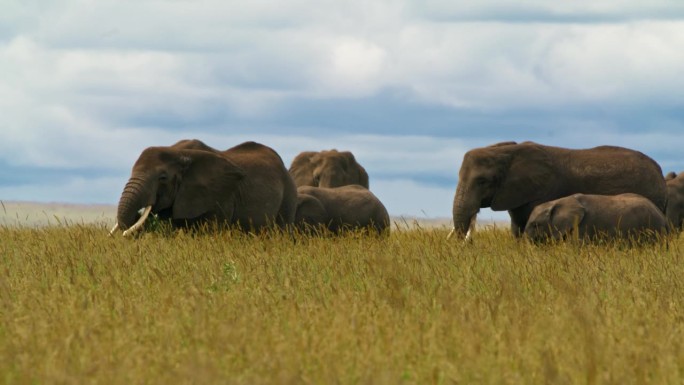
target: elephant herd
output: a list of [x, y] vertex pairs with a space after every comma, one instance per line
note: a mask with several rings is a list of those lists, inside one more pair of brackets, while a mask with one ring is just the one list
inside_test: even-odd
[[295, 158], [289, 170], [285, 166], [280, 156], [271, 148], [255, 142], [246, 142], [224, 151], [217, 150], [196, 139], [180, 141], [169, 147], [150, 147], [144, 150], [133, 166], [131, 175], [122, 193], [117, 210], [117, 222], [110, 234], [121, 228], [125, 237], [141, 229], [151, 212], [162, 220], [170, 220], [175, 227], [192, 226], [210, 221], [236, 226], [245, 230], [256, 231], [272, 225], [283, 228], [293, 225], [306, 232], [328, 231], [336, 233], [346, 228], [367, 228], [380, 233], [387, 231], [390, 223], [388, 212], [380, 201], [369, 189], [368, 175], [350, 152], [327, 151], [302, 153]]
[[[302, 231], [311, 232], [327, 231], [337, 233], [344, 229], [360, 228], [379, 233], [389, 232], [389, 216], [383, 204], [369, 189], [369, 175], [349, 151], [300, 152], [287, 170], [279, 155], [271, 148], [255, 142], [246, 142], [224, 151], [217, 150], [198, 140], [182, 140], [171, 146], [146, 148], [133, 166], [131, 176], [122, 193], [117, 210], [117, 223], [110, 234], [121, 228], [126, 236], [141, 229], [150, 213], [179, 227], [192, 226], [212, 220], [253, 232], [273, 225], [283, 228], [293, 225]], [[525, 236], [535, 241], [565, 238], [569, 236], [591, 239], [606, 237], [652, 238], [681, 226], [684, 215], [684, 173], [663, 175], [660, 167], [654, 160], [640, 152], [620, 147], [606, 146], [578, 150], [547, 146], [531, 142], [504, 142], [468, 151], [464, 156], [453, 203], [453, 234], [469, 238], [479, 209], [489, 207], [494, 211], [508, 210], [511, 220], [511, 231], [517, 237]]]
[[493, 210], [508, 210], [511, 220], [511, 231], [517, 238], [524, 235], [535, 241], [573, 237], [592, 240], [603, 238], [654, 239], [675, 227], [681, 227], [681, 207], [675, 206], [678, 184], [684, 187], [684, 180], [669, 174], [667, 184], [660, 167], [654, 160], [640, 152], [620, 147], [606, 146], [578, 150], [547, 146], [531, 142], [505, 142], [468, 151], [464, 156], [453, 205], [454, 233], [468, 237], [480, 208], [489, 207]]

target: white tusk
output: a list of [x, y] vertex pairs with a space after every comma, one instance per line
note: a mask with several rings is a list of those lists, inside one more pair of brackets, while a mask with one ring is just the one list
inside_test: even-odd
[[119, 225], [117, 221], [111, 230], [110, 229], [109, 236], [112, 237], [114, 233], [119, 227]]
[[132, 234], [141, 228], [148, 216], [151, 211], [152, 207], [151, 205], [146, 207], [142, 215], [138, 221], [132, 226], [128, 229], [123, 232], [123, 236], [125, 237]]
[[471, 241], [472, 239], [472, 237], [475, 231], [476, 221], [477, 215], [473, 215], [470, 222], [468, 231], [467, 232], [465, 237], [465, 241]]
[[[473, 215], [473, 216], [470, 221], [469, 225], [468, 230], [465, 236], [465, 241], [468, 241], [472, 239], [472, 234], [474, 233], [475, 229], [476, 219], [477, 215]], [[446, 239], [449, 240], [455, 233], [455, 228], [454, 226], [448, 235], [447, 235]]]

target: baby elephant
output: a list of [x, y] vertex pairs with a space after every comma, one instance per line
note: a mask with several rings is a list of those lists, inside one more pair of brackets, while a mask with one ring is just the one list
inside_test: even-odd
[[528, 221], [525, 231], [525, 235], [536, 242], [552, 239], [562, 239], [573, 234], [576, 225], [578, 238], [593, 240], [611, 238], [623, 238], [637, 240], [652, 241], [656, 239], [656, 234], [666, 234], [669, 229], [667, 221], [663, 213], [649, 200], [637, 194], [627, 193], [613, 196], [576, 194], [541, 204], [534, 208]]
[[343, 230], [365, 228], [381, 233], [389, 230], [390, 221], [387, 210], [377, 197], [367, 189], [359, 185], [348, 185], [334, 188], [328, 188], [308, 186], [302, 186], [298, 188], [298, 198], [295, 222], [296, 226], [305, 231], [315, 230], [315, 228], [324, 228], [333, 233], [338, 233]]

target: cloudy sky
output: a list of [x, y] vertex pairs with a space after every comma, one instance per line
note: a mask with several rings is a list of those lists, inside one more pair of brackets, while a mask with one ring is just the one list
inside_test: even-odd
[[529, 1], [475, 0], [454, 1], [320, 0], [270, 1], [113, 0], [44, 2], [29, 0], [2, 2], [0, 32], [0, 200], [115, 204], [141, 149], [153, 145], [169, 145], [182, 138], [197, 138], [223, 150], [248, 139], [272, 146], [288, 164], [299, 151], [336, 148], [352, 151], [370, 173], [371, 187], [394, 215], [449, 217], [460, 161], [468, 149], [506, 140], [529, 140], [576, 149], [611, 143], [637, 149], [655, 158], [665, 170], [684, 171], [684, 0], [629, 0]]

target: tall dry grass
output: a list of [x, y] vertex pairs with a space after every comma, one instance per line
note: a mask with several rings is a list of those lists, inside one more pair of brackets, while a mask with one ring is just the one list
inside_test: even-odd
[[257, 237], [233, 232], [183, 233], [150, 232], [135, 240], [108, 237], [105, 226], [75, 226], [36, 228], [0, 227], [0, 377], [6, 383], [205, 383], [480, 384], [663, 384], [684, 382], [684, 304], [682, 242], [634, 248], [620, 246], [532, 245], [514, 239], [504, 230], [482, 231], [471, 245], [445, 240], [447, 230], [396, 231], [384, 239], [353, 234], [337, 238], [311, 238], [272, 234]]

